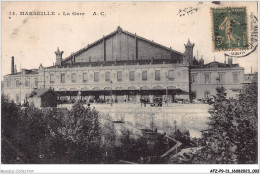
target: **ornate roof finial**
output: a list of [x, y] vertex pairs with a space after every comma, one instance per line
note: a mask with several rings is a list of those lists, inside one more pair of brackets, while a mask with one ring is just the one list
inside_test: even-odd
[[61, 54], [61, 56], [64, 52], [59, 50], [59, 47], [57, 47], [57, 51], [55, 53], [56, 55]]
[[117, 29], [118, 31], [122, 31], [122, 29], [119, 25]]
[[188, 37], [188, 41], [186, 45], [184, 46], [189, 47], [194, 47], [194, 44], [191, 43], [189, 38]]

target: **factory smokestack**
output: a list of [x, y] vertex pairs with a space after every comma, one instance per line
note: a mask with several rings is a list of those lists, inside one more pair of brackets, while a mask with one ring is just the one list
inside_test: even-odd
[[11, 62], [11, 74], [14, 74], [14, 56], [12, 56], [11, 59], [12, 59]]

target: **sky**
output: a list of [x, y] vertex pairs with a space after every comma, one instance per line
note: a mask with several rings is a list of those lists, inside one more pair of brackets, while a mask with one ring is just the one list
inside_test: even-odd
[[[22, 68], [30, 69], [34, 68], [38, 68], [41, 63], [44, 66], [51, 66], [55, 61], [55, 52], [58, 48], [64, 51], [63, 58], [68, 56], [91, 43], [116, 30], [118, 26], [125, 30], [168, 47], [181, 52], [185, 50], [184, 44], [189, 40], [195, 44], [194, 49], [194, 56], [201, 58], [202, 55], [206, 63], [216, 60], [220, 62], [224, 62], [224, 51], [215, 52], [213, 49], [212, 36], [212, 24], [210, 8], [229, 7], [237, 7], [246, 6], [247, 10], [247, 14], [251, 14], [257, 15], [257, 2], [223, 2], [219, 5], [208, 2], [2, 2], [1, 44], [2, 76], [11, 73], [11, 57], [14, 56], [18, 71]], [[258, 71], [258, 49], [248, 56], [241, 58], [233, 58], [233, 63], [238, 63], [245, 68], [245, 73], [250, 73], [252, 67], [253, 72]], [[20, 12], [30, 12], [28, 11], [55, 12], [55, 15], [20, 15]], [[192, 13], [182, 12], [185, 10], [193, 9]], [[84, 13], [84, 15], [72, 15], [73, 12], [80, 13]], [[64, 12], [71, 14], [69, 15], [63, 15]], [[248, 21], [250, 20], [248, 15]]]

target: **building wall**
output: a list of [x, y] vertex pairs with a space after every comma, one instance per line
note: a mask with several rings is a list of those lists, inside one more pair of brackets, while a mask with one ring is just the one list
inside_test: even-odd
[[[33, 91], [33, 89], [38, 87], [39, 81], [39, 75], [37, 74], [20, 74], [16, 75], [8, 75], [4, 76], [4, 87], [2, 93], [7, 96], [9, 100], [12, 100], [17, 103], [20, 103], [20, 97], [21, 99], [21, 103], [23, 104], [26, 97], [27, 96]], [[16, 84], [16, 80], [21, 80], [22, 85], [17, 86]], [[25, 85], [25, 82], [27, 78], [29, 82], [28, 86]], [[9, 83], [10, 83], [10, 85], [6, 84]]]
[[[138, 89], [142, 88], [147, 89], [152, 89], [159, 88], [166, 89], [166, 86], [176, 87], [188, 92], [188, 67], [178, 64], [161, 64], [153, 65], [147, 64], [149, 65], [135, 65], [113, 66], [105, 67], [101, 66], [97, 67], [85, 67], [65, 68], [61, 68], [45, 69], [45, 87], [48, 88], [50, 87], [60, 91], [67, 90], [75, 91], [84, 90], [89, 90], [93, 89], [98, 90], [111, 89], [111, 85], [110, 81], [107, 82], [105, 78], [105, 73], [110, 71], [110, 80], [112, 80], [112, 89]], [[174, 70], [174, 80], [167, 80], [166, 76], [169, 70]], [[155, 80], [155, 70], [160, 70], [160, 77], [161, 77], [159, 81]], [[148, 79], [145, 81], [142, 80], [142, 71], [146, 70]], [[117, 81], [117, 72], [122, 70], [122, 81]], [[134, 71], [135, 77], [134, 81], [130, 81], [130, 76], [129, 78], [130, 71]], [[50, 83], [50, 74], [54, 74], [55, 78], [55, 83]], [[65, 83], [61, 83], [61, 74], [65, 72]], [[94, 81], [94, 76], [95, 72], [98, 73], [99, 81], [97, 82]], [[73, 73], [77, 74], [76, 75], [76, 82], [72, 82], [71, 78]], [[87, 82], [83, 82], [83, 73], [87, 73]], [[40, 72], [41, 79], [43, 79], [44, 73]], [[42, 88], [43, 83], [38, 85]]]
[[[191, 69], [191, 81], [194, 74], [196, 76], [196, 80], [192, 82], [191, 83], [191, 91], [195, 93], [197, 99], [202, 99], [206, 98], [206, 94], [207, 92], [211, 96], [216, 94], [216, 88], [222, 86], [228, 90], [226, 90], [227, 94], [228, 99], [229, 98], [234, 97], [232, 98], [237, 98], [238, 96], [239, 90], [242, 89], [242, 83], [244, 80], [244, 69], [240, 67], [235, 67], [231, 68], [207, 68]], [[224, 74], [224, 80], [223, 82], [217, 81], [217, 77], [218, 78], [220, 73]], [[210, 74], [210, 82], [207, 84], [205, 81], [205, 74]], [[233, 73], [238, 73], [238, 80], [236, 83], [234, 80]]]
[[[4, 82], [3, 80], [4, 87], [2, 92], [9, 97], [10, 100], [14, 100], [16, 103], [20, 103], [20, 96], [21, 98], [21, 103], [23, 103], [27, 93], [30, 94], [34, 88], [47, 88], [51, 87], [58, 91], [62, 91], [66, 90], [69, 91], [92, 90], [108, 90], [112, 88], [113, 90], [120, 89], [166, 89], [166, 86], [181, 89], [188, 92], [189, 88], [188, 67], [181, 64], [148, 64], [146, 65], [135, 65], [111, 66], [85, 67], [63, 68], [55, 68], [41, 69], [38, 74], [28, 74], [8, 75], [4, 76]], [[227, 97], [237, 98], [239, 92], [242, 88], [242, 84], [244, 80], [244, 69], [240, 67], [234, 67], [230, 68], [201, 68], [191, 69], [191, 76], [195, 76], [195, 81], [191, 83], [191, 91], [195, 93], [197, 99], [201, 99], [205, 98], [207, 92], [210, 96], [215, 95], [217, 86], [222, 86], [227, 89]], [[166, 74], [168, 74], [169, 70], [174, 70], [174, 80], [166, 80]], [[159, 81], [155, 80], [155, 71], [159, 69], [161, 78]], [[224, 74], [224, 82], [222, 83], [216, 80], [220, 73]], [[148, 79], [145, 81], [142, 80], [142, 71], [146, 70]], [[106, 72], [110, 72], [110, 79], [114, 83], [107, 82], [105, 78]], [[117, 72], [122, 70], [122, 81], [117, 81]], [[130, 81], [129, 75], [132, 70], [135, 75], [134, 81]], [[205, 74], [210, 74], [210, 81], [207, 85], [205, 81]], [[98, 73], [99, 81], [95, 83], [94, 78], [95, 71]], [[61, 83], [61, 74], [65, 72], [65, 83]], [[21, 78], [22, 86], [16, 86], [16, 80]], [[234, 82], [233, 75], [234, 73], [238, 73], [237, 83]], [[87, 73], [87, 81], [83, 83], [83, 73]], [[72, 82], [71, 77], [74, 72], [76, 75], [76, 81]], [[54, 83], [50, 83], [50, 75], [54, 74]], [[25, 79], [30, 79], [30, 85], [25, 86]], [[34, 84], [36, 79], [38, 80], [38, 86]], [[10, 86], [6, 85], [8, 80], [10, 81]], [[133, 100], [137, 100], [134, 97]]]

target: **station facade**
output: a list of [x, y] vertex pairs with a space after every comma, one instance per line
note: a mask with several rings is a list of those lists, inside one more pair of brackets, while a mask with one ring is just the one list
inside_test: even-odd
[[[59, 48], [55, 51], [56, 57], [56, 64], [47, 68], [40, 65], [38, 69], [34, 69], [28, 70], [24, 69], [20, 72], [14, 71], [14, 60], [12, 64], [11, 74], [5, 75], [3, 83], [4, 87], [2, 92], [10, 99], [18, 103], [23, 103], [29, 94], [36, 88], [51, 88], [58, 93], [60, 98], [74, 99], [80, 96], [80, 98], [87, 101], [91, 100], [112, 100], [115, 102], [140, 102], [142, 98], [153, 102], [154, 97], [161, 96], [163, 101], [174, 102], [175, 98], [190, 99], [193, 97], [198, 98], [206, 98], [214, 94], [216, 85], [223, 85], [227, 83], [230, 87], [231, 91], [237, 92], [242, 88], [240, 79], [243, 75], [244, 69], [235, 64], [230, 63], [225, 63], [213, 62], [214, 66], [210, 64], [204, 65], [203, 59], [197, 61], [193, 55], [193, 49], [194, 45], [189, 40], [185, 46], [185, 52], [181, 53], [172, 49], [126, 31], [118, 27], [117, 30], [89, 45], [81, 49], [64, 59], [62, 58], [63, 52]], [[214, 83], [217, 76], [225, 79], [224, 83]], [[233, 74], [238, 71], [238, 76]], [[239, 79], [234, 81], [232, 78]], [[224, 73], [224, 78], [221, 73]]]

